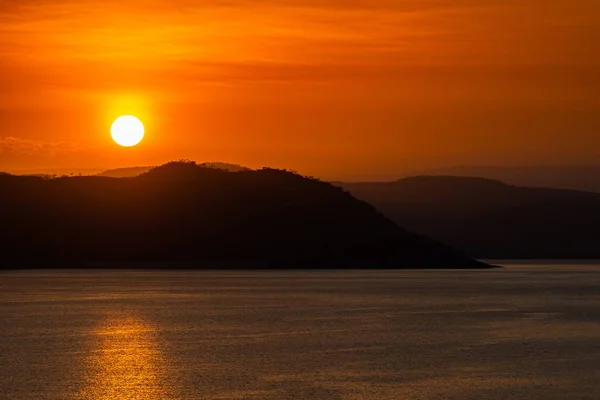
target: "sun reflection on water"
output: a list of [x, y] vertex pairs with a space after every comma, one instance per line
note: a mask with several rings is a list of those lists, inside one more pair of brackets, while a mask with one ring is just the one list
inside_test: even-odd
[[157, 333], [154, 326], [140, 319], [128, 317], [110, 320], [92, 332], [93, 344], [89, 358], [87, 384], [82, 394], [82, 398], [100, 400], [109, 400], [125, 399], [130, 400], [171, 399], [175, 397], [170, 393], [165, 377], [166, 359], [160, 351], [157, 341]]

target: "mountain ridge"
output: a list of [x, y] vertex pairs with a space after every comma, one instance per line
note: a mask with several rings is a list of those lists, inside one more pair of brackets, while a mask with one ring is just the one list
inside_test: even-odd
[[120, 179], [99, 176], [65, 177], [46, 179], [34, 177], [0, 176], [0, 191], [4, 205], [0, 213], [0, 264], [34, 267], [77, 267], [95, 265], [177, 265], [189, 268], [224, 267], [249, 268], [482, 268], [489, 267], [429, 238], [410, 233], [379, 213], [370, 205], [327, 183], [282, 170], [268, 169], [239, 171], [235, 173], [185, 162], [173, 162], [153, 169], [137, 177]]
[[389, 182], [335, 183], [357, 197], [372, 204], [381, 212], [399, 224], [415, 232], [432, 237], [459, 249], [476, 258], [493, 259], [511, 258], [570, 259], [600, 258], [600, 194], [586, 191], [548, 188], [522, 187], [482, 178], [435, 176], [421, 176]]
[[[142, 166], [138, 167], [126, 167], [106, 170], [94, 175], [98, 176], [119, 178], [124, 177], [133, 177], [141, 175], [148, 172], [157, 167], [158, 166]], [[206, 162], [197, 165], [203, 167], [216, 169], [220, 169], [232, 172], [247, 171], [251, 169], [238, 164], [221, 162]]]
[[493, 166], [461, 165], [457, 166], [429, 169], [405, 175], [404, 177], [416, 175], [454, 176], [479, 177], [497, 180], [516, 186], [539, 187], [600, 192], [600, 165], [568, 165], [546, 166], [542, 165], [536, 166]]

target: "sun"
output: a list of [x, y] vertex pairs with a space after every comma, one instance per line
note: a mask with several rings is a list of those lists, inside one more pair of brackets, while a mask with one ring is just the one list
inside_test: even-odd
[[114, 141], [121, 146], [128, 147], [134, 146], [140, 143], [144, 136], [145, 129], [143, 124], [136, 116], [126, 115], [118, 118], [114, 121], [111, 127], [111, 135]]

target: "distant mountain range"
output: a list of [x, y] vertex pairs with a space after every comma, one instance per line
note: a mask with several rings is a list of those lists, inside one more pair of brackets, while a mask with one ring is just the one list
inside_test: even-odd
[[469, 166], [460, 166], [426, 170], [404, 176], [408, 177], [417, 175], [479, 177], [501, 181], [510, 184], [520, 186], [541, 187], [600, 192], [600, 165], [592, 166], [547, 166], [513, 167]]
[[[457, 167], [438, 171], [449, 171], [456, 175], [467, 174], [497, 176], [505, 181], [484, 178], [440, 175], [410, 177], [391, 182], [338, 182], [333, 184], [347, 190], [358, 199], [368, 202], [401, 226], [420, 234], [428, 236], [459, 249], [476, 258], [552, 258], [573, 259], [600, 258], [600, 193], [593, 193], [594, 188], [600, 191], [600, 167]], [[98, 177], [134, 177], [162, 170], [147, 166], [109, 170], [99, 173]], [[253, 172], [248, 168], [230, 163], [205, 163], [198, 166], [203, 170]], [[566, 187], [587, 188], [590, 192], [544, 188], [553, 185]], [[504, 183], [513, 181], [539, 187], [526, 187]]]
[[[156, 166], [143, 166], [141, 167], [135, 167], [112, 169], [101, 172], [97, 176], [120, 178], [125, 177], [134, 177], [148, 172]], [[198, 165], [202, 167], [215, 169], [219, 169], [231, 172], [247, 171], [251, 170], [248, 168], [237, 164], [218, 162], [208, 162], [204, 163]]]
[[5, 268], [26, 267], [32, 268], [109, 266], [114, 267], [201, 268], [209, 267], [264, 268], [482, 268], [488, 267], [440, 243], [405, 230], [378, 212], [370, 205], [327, 183], [282, 170], [264, 169], [253, 171], [241, 168], [235, 173], [208, 165], [200, 166], [190, 162], [174, 162], [152, 169], [134, 178], [121, 179], [99, 176], [64, 177], [51, 179], [28, 176], [0, 175], [0, 265]]
[[[460, 166], [421, 170], [395, 175], [399, 178], [406, 178], [416, 176], [445, 176], [478, 177], [501, 181], [509, 184], [518, 186], [539, 187], [600, 192], [600, 165], [591, 166], [542, 166], [520, 167], [470, 166]], [[6, 171], [15, 175], [28, 175], [48, 177], [48, 176], [95, 175], [111, 177], [129, 177], [136, 176], [149, 171], [153, 166], [140, 166], [136, 167], [111, 169], [92, 168], [84, 169], [71, 169], [67, 168], [57, 169]], [[209, 162], [202, 164], [208, 167], [220, 168], [232, 171], [246, 170], [249, 168], [236, 164], [217, 162]]]
[[477, 258], [551, 258], [573, 259], [600, 258], [600, 194], [580, 191], [519, 187], [488, 179], [444, 176], [422, 176], [403, 179], [394, 182], [336, 183], [358, 198], [368, 202], [399, 224], [410, 230], [429, 236], [462, 250]]
[[[23, 176], [33, 176], [47, 178], [51, 178], [69, 176], [93, 176], [116, 177], [132, 177], [140, 175], [147, 172], [157, 166], [138, 166], [134, 167], [127, 167], [111, 169], [95, 168], [89, 168], [85, 169], [77, 168], [59, 168], [49, 169], [27, 170], [20, 170], [4, 172], [0, 170], [0, 174], [7, 174]], [[232, 171], [238, 171], [249, 170], [249, 168], [237, 164], [220, 162], [206, 162], [199, 165], [210, 168], [221, 169]]]
[[15, 170], [9, 170], [2, 173], [8, 173], [13, 175], [26, 176], [53, 177], [63, 176], [82, 175], [94, 175], [100, 173], [105, 169], [102, 168], [46, 168], [42, 169], [37, 169]]

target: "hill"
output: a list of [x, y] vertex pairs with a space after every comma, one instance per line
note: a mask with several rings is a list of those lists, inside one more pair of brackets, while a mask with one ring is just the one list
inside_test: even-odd
[[78, 267], [91, 265], [179, 267], [338, 268], [480, 268], [486, 266], [434, 241], [408, 232], [377, 212], [372, 206], [327, 183], [281, 170], [267, 169], [232, 172], [180, 162], [163, 165], [134, 178], [83, 177], [64, 177], [52, 179], [34, 177], [0, 176], [0, 192], [3, 206], [0, 210], [0, 263], [7, 267]]
[[546, 166], [512, 167], [468, 166], [458, 166], [433, 170], [424, 171], [418, 175], [445, 176], [478, 177], [497, 180], [510, 184], [519, 186], [542, 187], [596, 192], [600, 192], [600, 166]]
[[[140, 167], [132, 167], [112, 169], [101, 172], [97, 176], [120, 178], [127, 177], [134, 177], [148, 172], [156, 166], [142, 166]], [[208, 168], [219, 169], [234, 172], [247, 171], [251, 169], [236, 164], [217, 162], [209, 162], [207, 163], [200, 164], [200, 166]]]
[[129, 167], [110, 169], [99, 173], [95, 176], [106, 177], [119, 178], [134, 177], [146, 173], [156, 166], [140, 166], [138, 167]]
[[358, 198], [370, 203], [397, 223], [415, 232], [429, 236], [460, 249], [477, 258], [540, 258], [585, 259], [600, 258], [600, 194], [567, 190], [519, 187], [488, 179], [444, 176], [422, 176], [403, 179], [395, 182], [337, 183]]

